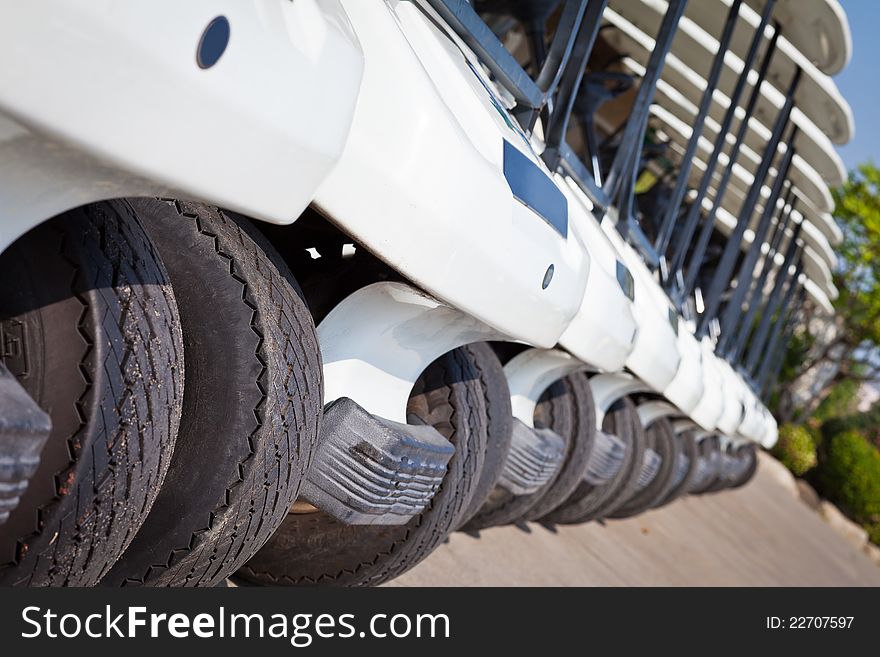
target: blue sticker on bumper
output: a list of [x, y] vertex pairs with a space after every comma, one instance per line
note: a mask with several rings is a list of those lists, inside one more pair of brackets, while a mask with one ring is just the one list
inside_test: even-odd
[[567, 238], [568, 222], [568, 207], [566, 197], [558, 188], [553, 180], [538, 166], [505, 139], [504, 144], [504, 174], [514, 197], [538, 214], [563, 237]]

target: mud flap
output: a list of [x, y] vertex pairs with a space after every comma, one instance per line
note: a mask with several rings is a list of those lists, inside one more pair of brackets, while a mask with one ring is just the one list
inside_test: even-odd
[[620, 439], [615, 436], [599, 430], [596, 435], [596, 439], [587, 464], [587, 470], [584, 478], [586, 482], [596, 486], [602, 485], [610, 481], [622, 466], [626, 453], [626, 446]]
[[29, 480], [36, 470], [39, 463], [41, 451], [49, 435], [51, 428], [51, 419], [35, 402], [9, 372], [4, 365], [0, 362], [0, 526], [7, 520], [12, 510], [16, 508], [28, 485]]
[[321, 442], [302, 490], [301, 498], [342, 522], [354, 525], [403, 525], [425, 509], [441, 485], [448, 463], [454, 452], [454, 446], [432, 426], [397, 423], [372, 415], [351, 399], [344, 397], [329, 404], [325, 409], [321, 432]]
[[517, 496], [535, 493], [549, 481], [561, 467], [565, 452], [565, 442], [559, 435], [548, 429], [535, 429], [514, 418], [510, 450], [502, 473], [497, 484]]

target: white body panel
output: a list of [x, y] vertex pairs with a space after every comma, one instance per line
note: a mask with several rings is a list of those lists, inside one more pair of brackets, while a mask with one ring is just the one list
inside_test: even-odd
[[767, 427], [765, 416], [765, 410], [761, 402], [750, 388], [746, 385], [746, 392], [745, 411], [744, 418], [738, 430], [738, 434], [749, 441], [763, 444]]
[[700, 344], [689, 330], [683, 321], [679, 320], [678, 341], [678, 349], [681, 359], [675, 376], [663, 392], [664, 396], [683, 412], [690, 415], [699, 403], [704, 393], [704, 384], [702, 356], [702, 352]]
[[742, 422], [745, 411], [744, 405], [745, 399], [745, 384], [728, 363], [720, 358], [715, 361], [721, 375], [724, 394], [724, 404], [722, 413], [717, 422], [717, 428], [722, 434], [734, 435]]
[[590, 256], [591, 268], [584, 294], [579, 308], [559, 340], [560, 345], [578, 358], [598, 369], [610, 372], [622, 369], [635, 344], [638, 328], [634, 315], [633, 304], [625, 295], [617, 279], [618, 255], [613, 245], [590, 213], [580, 208], [589, 207], [589, 201], [573, 183], [566, 181], [560, 185], [569, 197], [570, 219], [571, 230], [579, 234]]
[[[212, 0], [137, 3], [68, 0], [14, 4], [13, 18], [0, 23], [0, 111], [42, 137], [21, 134], [21, 128], [0, 120], [0, 160], [18, 159], [15, 166], [35, 167], [10, 177], [0, 175], [4, 220], [0, 237], [1, 249], [38, 221], [84, 202], [123, 195], [174, 190], [186, 198], [202, 199], [274, 223], [290, 223], [298, 217], [341, 152], [346, 139], [361, 77], [361, 52], [337, 1]], [[196, 49], [203, 30], [220, 13], [232, 24], [229, 45], [216, 65], [204, 71], [196, 65]]]
[[514, 357], [504, 365], [504, 370], [510, 391], [513, 416], [529, 427], [534, 427], [534, 412], [541, 395], [557, 380], [575, 372], [586, 369], [586, 365], [565, 352], [559, 350], [527, 349]]
[[725, 401], [722, 374], [714, 352], [713, 344], [709, 338], [705, 336], [700, 343], [700, 348], [702, 353], [701, 372], [703, 379], [703, 393], [694, 409], [690, 413], [690, 417], [705, 430], [710, 431], [716, 428], [725, 408]]
[[369, 412], [389, 420], [405, 423], [407, 402], [415, 382], [428, 365], [444, 353], [465, 344], [504, 337], [485, 324], [406, 285], [398, 283], [375, 283], [354, 292], [336, 306], [318, 326], [318, 335], [324, 366], [325, 404], [342, 397], [351, 398]]
[[761, 444], [764, 448], [769, 449], [775, 445], [778, 439], [778, 425], [776, 420], [771, 413], [764, 407], [763, 419], [764, 417], [765, 428]]
[[[395, 268], [434, 295], [515, 338], [543, 347], [553, 347], [581, 304], [589, 270], [589, 255], [570, 230], [566, 240], [513, 196], [502, 171], [503, 139], [527, 151], [520, 134], [505, 126], [488, 93], [463, 56], [411, 2], [391, 2], [381, 6], [357, 0], [344, 2], [365, 54], [364, 79], [350, 137], [339, 164], [317, 194], [316, 201], [333, 221]], [[542, 289], [542, 281], [550, 264], [556, 269], [549, 287]]]
[[620, 236], [610, 218], [606, 216], [602, 221], [602, 229], [616, 249], [618, 254], [633, 276], [635, 289], [633, 312], [638, 326], [634, 346], [626, 361], [626, 366], [647, 384], [652, 391], [661, 392], [670, 384], [677, 371], [680, 359], [677, 337], [671, 324], [670, 307], [668, 299], [638, 255]]
[[628, 373], [621, 372], [612, 374], [601, 374], [591, 377], [590, 384], [596, 409], [596, 418], [597, 428], [601, 430], [604, 417], [608, 410], [616, 401], [628, 395], [643, 392], [650, 392], [650, 388], [642, 381]]
[[660, 401], [650, 401], [639, 405], [637, 408], [638, 415], [643, 427], [647, 428], [659, 419], [680, 416], [680, 411], [674, 406], [666, 402]]

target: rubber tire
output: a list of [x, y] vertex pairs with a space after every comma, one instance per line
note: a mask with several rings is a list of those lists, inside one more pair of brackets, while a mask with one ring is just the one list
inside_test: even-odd
[[728, 490], [733, 490], [741, 487], [747, 484], [756, 474], [759, 462], [758, 459], [758, 448], [754, 445], [750, 444], [740, 448], [739, 453], [746, 452], [745, 457], [751, 459], [748, 468], [737, 478], [728, 485]]
[[[701, 493], [704, 494], [719, 492], [728, 488], [731, 482], [727, 478], [723, 477], [720, 474], [715, 477], [714, 481], [702, 490]], [[731, 450], [731, 446], [728, 446], [726, 450], [729, 454]]]
[[653, 480], [643, 489], [638, 491], [609, 517], [618, 518], [624, 518], [633, 516], [653, 508], [657, 501], [664, 498], [672, 486], [676, 460], [681, 448], [675, 436], [671, 423], [665, 418], [660, 418], [655, 421], [645, 430], [648, 443], [658, 454], [662, 460], [660, 466]]
[[[717, 436], [709, 436], [704, 438], [698, 446], [701, 456], [708, 456], [710, 452], [721, 450]], [[718, 479], [718, 474], [716, 473], [708, 480], [700, 485], [696, 488], [690, 488], [687, 494], [694, 495], [700, 495], [709, 492]]]
[[294, 279], [269, 243], [247, 219], [201, 205], [141, 198], [133, 203], [165, 262], [176, 291], [182, 321], [187, 370], [183, 414], [177, 447], [164, 485], [151, 512], [129, 548], [100, 584], [104, 585], [215, 586], [251, 557], [277, 529], [299, 492], [316, 445], [323, 398], [321, 358], [312, 318]]
[[488, 440], [488, 431], [484, 395], [478, 372], [468, 347], [454, 349], [431, 364], [416, 383], [408, 407], [409, 415], [435, 427], [455, 445], [455, 452], [450, 461], [442, 484], [427, 508], [405, 525], [395, 526], [344, 525], [321, 511], [304, 514], [290, 514], [273, 537], [238, 573], [239, 578], [258, 584], [279, 585], [371, 586], [383, 583], [405, 572], [423, 559], [458, 527], [478, 486], [483, 457]]
[[653, 507], [656, 508], [667, 505], [686, 494], [692, 484], [697, 472], [697, 460], [699, 456], [699, 449], [693, 431], [685, 431], [678, 434], [676, 438], [680, 445], [680, 450], [688, 457], [689, 461], [688, 471], [679, 483], [671, 488]]
[[[553, 383], [542, 395], [535, 409], [534, 422], [537, 428], [549, 428], [565, 440], [565, 457], [559, 470], [540, 490], [528, 495], [515, 495], [503, 488], [497, 487], [476, 516], [465, 528], [470, 532], [529, 519], [529, 514], [538, 506], [542, 515], [565, 500], [583, 477], [596, 432], [589, 429], [595, 426], [595, 411], [587, 377], [582, 374], [574, 374]], [[548, 495], [550, 499], [546, 505], [542, 502]]]
[[617, 401], [608, 409], [603, 420], [603, 430], [621, 439], [628, 447], [620, 468], [610, 481], [600, 486], [596, 486], [582, 481], [565, 502], [543, 518], [544, 522], [559, 524], [577, 524], [587, 522], [602, 517], [602, 513], [618, 500], [624, 500], [632, 494], [644, 453], [645, 445], [644, 433], [639, 421], [635, 405], [630, 399], [625, 397]]
[[[575, 373], [562, 380], [567, 388], [567, 394], [562, 398], [554, 398], [543, 404], [539, 404], [536, 410], [536, 424], [549, 427], [561, 435], [563, 430], [573, 438], [568, 441], [568, 450], [565, 461], [557, 476], [546, 491], [528, 511], [524, 516], [524, 520], [535, 521], [539, 520], [563, 504], [583, 481], [596, 436], [596, 409], [587, 375], [583, 373]], [[567, 415], [568, 429], [562, 429], [562, 415]]]
[[462, 515], [461, 527], [477, 514], [495, 487], [496, 483], [502, 472], [510, 449], [513, 421], [510, 393], [503, 367], [494, 350], [487, 343], [475, 343], [464, 347], [469, 353], [478, 372], [483, 391], [488, 423], [488, 442], [480, 475], [468, 508]]
[[[744, 453], [746, 458], [751, 458], [751, 462], [748, 467], [740, 477], [731, 480], [727, 479], [717, 478], [715, 482], [703, 492], [718, 492], [722, 490], [731, 490], [742, 486], [749, 481], [756, 471], [757, 467], [757, 458], [752, 445], [743, 445], [733, 450], [733, 454], [738, 458], [742, 458]], [[745, 454], [746, 450], [751, 450], [752, 455]]]
[[12, 322], [23, 322], [26, 369], [6, 360], [29, 394], [50, 414], [53, 426], [38, 468], [20, 502], [1, 531], [0, 585], [87, 586], [95, 584], [125, 549], [147, 515], [169, 465], [180, 417], [184, 384], [183, 349], [177, 310], [169, 278], [129, 205], [118, 201], [93, 204], [65, 213], [33, 229], [5, 251], [0, 261], [4, 281], [0, 293], [0, 318], [8, 331]]

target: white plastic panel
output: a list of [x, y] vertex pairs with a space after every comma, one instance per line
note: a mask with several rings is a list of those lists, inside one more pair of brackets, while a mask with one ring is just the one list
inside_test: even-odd
[[510, 391], [513, 416], [529, 427], [534, 427], [534, 414], [537, 403], [541, 396], [555, 381], [575, 372], [586, 369], [586, 365], [568, 354], [559, 350], [527, 349], [517, 355], [505, 364], [504, 369]]
[[[791, 120], [799, 129], [795, 142], [799, 151], [830, 185], [837, 184], [845, 178], [845, 170], [829, 139], [812, 120], [795, 106]], [[654, 41], [651, 37], [615, 11], [607, 9], [604, 18], [615, 28], [606, 31], [604, 37], [615, 49], [626, 55], [621, 62], [633, 72], [640, 75], [653, 48]], [[704, 77], [692, 69], [694, 62], [677, 57], [674, 52], [667, 55], [660, 77], [667, 84], [658, 86], [657, 102], [663, 103], [667, 98], [678, 102], [684, 99], [696, 107], [700, 102], [706, 85]], [[773, 123], [783, 102], [781, 94], [766, 82], [745, 136], [745, 143], [756, 152], [763, 152]], [[714, 92], [706, 127], [707, 134], [717, 131], [730, 105], [733, 84], [718, 87]], [[707, 45], [703, 58], [711, 61], [713, 51]], [[735, 130], [743, 113], [741, 106], [736, 113], [738, 118], [732, 123]], [[742, 97], [740, 104], [747, 100]]]
[[320, 322], [317, 330], [324, 366], [324, 404], [342, 397], [349, 397], [371, 413], [392, 421], [406, 423], [406, 405], [414, 383], [427, 366], [442, 354], [465, 344], [500, 338], [499, 334], [481, 322], [406, 285], [399, 283], [376, 283], [357, 290], [342, 301]]
[[[514, 198], [502, 171], [505, 139], [541, 167], [520, 133], [510, 127], [494, 104], [486, 85], [458, 48], [411, 2], [367, 3], [357, 0], [343, 2], [365, 54], [364, 78], [350, 136], [339, 164], [316, 195], [317, 204], [337, 225], [428, 292], [512, 337], [540, 347], [552, 348], [581, 305], [589, 271], [589, 255], [570, 230], [566, 240], [538, 215]], [[546, 272], [552, 266], [554, 272], [547, 288], [543, 288]]]
[[704, 379], [702, 371], [702, 353], [700, 344], [689, 330], [683, 321], [679, 320], [678, 343], [678, 348], [681, 359], [675, 376], [663, 392], [664, 396], [686, 414], [690, 415], [699, 403], [704, 391]]
[[597, 428], [601, 430], [605, 415], [610, 407], [618, 400], [628, 395], [643, 392], [650, 392], [650, 387], [629, 373], [601, 374], [594, 376], [590, 379], [590, 384], [596, 409], [596, 418]]
[[[78, 148], [95, 163], [90, 173], [96, 176], [119, 168], [122, 172], [83, 184], [79, 195], [62, 193], [63, 177], [79, 180], [84, 172], [61, 170], [64, 163], [75, 169], [77, 161], [69, 157], [49, 166], [55, 177], [48, 180], [37, 172], [24, 181], [37, 189], [0, 198], [4, 217], [29, 217], [2, 227], [0, 247], [41, 218], [30, 204], [35, 196], [56, 194], [57, 198], [39, 198], [38, 209], [63, 207], [86, 196], [105, 198], [127, 189], [175, 189], [184, 197], [209, 201], [269, 222], [290, 223], [298, 217], [342, 151], [357, 96], [362, 67], [361, 51], [338, 1], [212, 0], [134, 2], [77, 0], [48, 0], [39, 3], [6, 2], [0, 27], [0, 109], [31, 130], [48, 136], [43, 145], [61, 144], [63, 154]], [[196, 50], [203, 31], [212, 19], [223, 14], [231, 25], [230, 43], [215, 66], [203, 70], [196, 64]], [[147, 180], [148, 184], [119, 185], [119, 178]]]
[[638, 327], [634, 347], [626, 361], [626, 366], [655, 392], [662, 392], [672, 381], [678, 369], [680, 360], [677, 337], [671, 321], [678, 321], [677, 316], [670, 313], [671, 303], [662, 289], [653, 277], [638, 254], [622, 239], [610, 217], [606, 216], [600, 225], [633, 277], [635, 290], [633, 311]]
[[703, 393], [695, 408], [690, 412], [690, 417], [705, 430], [710, 431], [716, 428], [725, 408], [725, 401], [722, 375], [714, 351], [714, 346], [709, 338], [705, 337], [701, 340], [700, 347], [702, 354]]
[[[842, 71], [849, 63], [852, 52], [852, 42], [850, 28], [845, 12], [837, 0], [778, 0], [774, 9], [774, 18], [782, 23], [785, 34], [795, 47], [799, 50], [824, 73], [832, 76]], [[764, 5], [765, 0], [745, 0], [759, 12]]]
[[635, 344], [637, 329], [632, 302], [626, 297], [617, 278], [618, 260], [617, 252], [591, 213], [587, 211], [590, 202], [576, 186], [573, 181], [562, 181], [562, 188], [568, 193], [570, 213], [570, 229], [579, 238], [590, 255], [590, 273], [579, 309], [559, 340], [560, 345], [580, 359], [598, 369], [609, 372], [622, 369]]
[[656, 400], [658, 401], [650, 401], [640, 404], [637, 408], [637, 412], [643, 428], [647, 428], [656, 421], [663, 418], [672, 418], [680, 416], [680, 410], [667, 402]]
[[[854, 131], [852, 111], [837, 89], [833, 81], [814, 66], [782, 36], [777, 43], [777, 50], [771, 62], [767, 78], [761, 88], [760, 99], [755, 111], [755, 117], [768, 126], [783, 104], [783, 93], [787, 88], [796, 68], [800, 68], [804, 73], [795, 95], [797, 106], [836, 144], [844, 144], [852, 138]], [[718, 45], [717, 34], [710, 34], [686, 16], [680, 20], [673, 42], [671, 52], [701, 76], [706, 77]], [[667, 6], [666, 0], [613, 0], [613, 10], [647, 35], [656, 34]], [[734, 87], [744, 62], [733, 51], [726, 51], [718, 87], [724, 94]], [[744, 6], [739, 14], [745, 21], [751, 16], [757, 26], [757, 16]], [[723, 21], [724, 10], [710, 15]], [[758, 74], [753, 71], [751, 75], [755, 80]]]
[[717, 422], [717, 427], [720, 432], [731, 436], [735, 435], [744, 415], [745, 385], [740, 377], [734, 372], [729, 364], [722, 359], [716, 359], [716, 364], [721, 375], [724, 394], [724, 404], [722, 413]]

